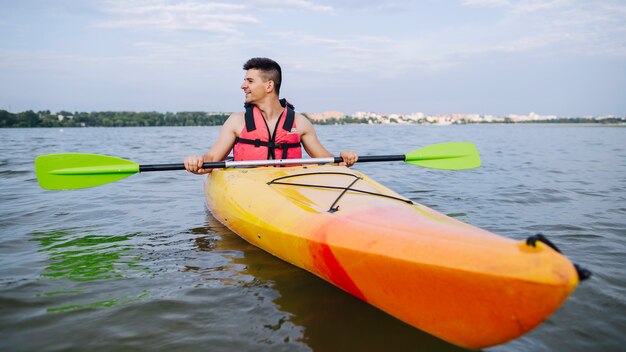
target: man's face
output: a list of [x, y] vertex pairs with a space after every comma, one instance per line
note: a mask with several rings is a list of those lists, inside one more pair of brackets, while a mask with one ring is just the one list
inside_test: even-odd
[[248, 69], [241, 87], [245, 95], [245, 103], [252, 103], [267, 95], [269, 92], [269, 81], [266, 81], [262, 74], [260, 70], [254, 69]]

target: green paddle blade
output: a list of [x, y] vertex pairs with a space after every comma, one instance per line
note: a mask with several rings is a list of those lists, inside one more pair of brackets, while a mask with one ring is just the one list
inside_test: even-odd
[[139, 172], [139, 164], [125, 159], [103, 155], [75, 153], [65, 153], [63, 154], [53, 154], [38, 156], [35, 160], [35, 165], [36, 175], [39, 183], [42, 188], [52, 190], [65, 190], [92, 187], [117, 181]]
[[423, 167], [447, 170], [458, 170], [471, 169], [480, 167], [481, 163], [480, 157], [475, 145], [468, 142], [450, 142], [431, 145], [411, 152], [405, 155], [405, 162]]

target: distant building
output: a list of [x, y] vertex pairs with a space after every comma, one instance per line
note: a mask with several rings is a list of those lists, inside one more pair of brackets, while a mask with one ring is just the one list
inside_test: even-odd
[[65, 116], [61, 114], [58, 114], [57, 119], [58, 117], [58, 121], [63, 121], [65, 118], [69, 119], [73, 119], [74, 116], [70, 115], [67, 115]]

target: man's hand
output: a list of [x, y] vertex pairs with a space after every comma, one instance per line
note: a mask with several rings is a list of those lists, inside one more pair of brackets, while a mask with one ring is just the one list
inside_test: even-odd
[[203, 169], [202, 166], [204, 162], [204, 160], [202, 156], [189, 156], [184, 159], [184, 163], [186, 170], [192, 173], [202, 175], [202, 174], [206, 174], [212, 171], [212, 169]]
[[340, 153], [340, 156], [343, 160], [344, 161], [338, 165], [342, 165], [350, 167], [358, 160], [358, 156], [357, 153], [351, 150], [345, 150]]

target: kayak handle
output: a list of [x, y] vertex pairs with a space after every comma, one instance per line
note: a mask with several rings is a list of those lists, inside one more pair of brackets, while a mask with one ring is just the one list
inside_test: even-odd
[[[526, 239], [526, 244], [533, 247], [536, 247], [536, 242], [541, 242], [547, 245], [553, 249], [557, 252], [563, 254], [556, 245], [549, 240], [542, 234], [538, 233], [537, 235], [531, 236]], [[574, 266], [578, 275], [579, 281], [583, 281], [588, 279], [592, 276], [592, 272], [578, 264], [574, 263]]]

